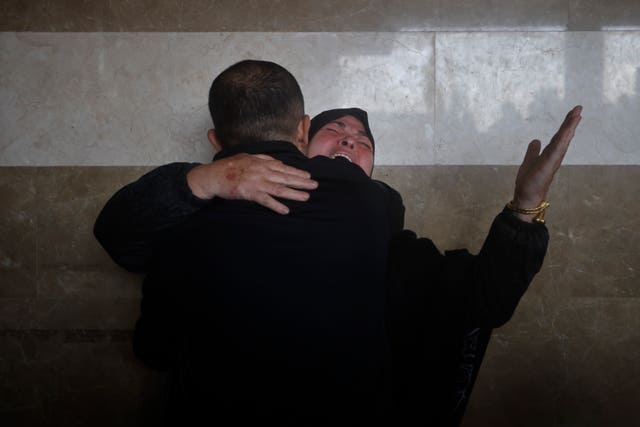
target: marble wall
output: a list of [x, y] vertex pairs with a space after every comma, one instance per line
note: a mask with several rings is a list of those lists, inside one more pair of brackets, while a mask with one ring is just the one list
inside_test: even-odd
[[640, 31], [576, 32], [413, 32], [319, 33], [281, 32], [203, 33], [0, 33], [1, 117], [0, 166], [109, 165], [150, 165], [187, 158], [204, 161], [212, 156], [204, 135], [210, 124], [206, 99], [211, 79], [229, 65], [245, 58], [270, 59], [282, 64], [296, 75], [306, 96], [306, 109], [312, 115], [330, 107], [367, 106], [377, 141], [377, 164], [390, 165], [472, 164], [519, 164], [525, 144], [535, 137], [547, 141], [566, 112], [575, 104], [584, 103], [584, 120], [566, 160], [567, 164], [639, 164], [640, 96]]
[[491, 220], [511, 195], [517, 167], [527, 142], [535, 137], [547, 142], [564, 114], [574, 103], [585, 105], [584, 118], [551, 193], [548, 220], [551, 241], [546, 263], [509, 323], [494, 333], [463, 426], [633, 426], [640, 399], [640, 219], [640, 2], [629, 0], [466, 0], [444, 1], [347, 0], [342, 2], [258, 1], [158, 1], [3, 1], [0, 7], [0, 358], [0, 424], [5, 425], [158, 425], [163, 378], [147, 370], [133, 357], [129, 341], [138, 310], [141, 277], [120, 271], [96, 243], [90, 229], [101, 206], [116, 189], [158, 164], [176, 160], [205, 161], [212, 155], [203, 137], [208, 125], [205, 94], [211, 78], [230, 63], [245, 57], [259, 57], [283, 63], [300, 80], [310, 114], [336, 106], [361, 105], [369, 109], [378, 146], [376, 177], [396, 187], [405, 198], [407, 227], [433, 239], [442, 250], [463, 247], [478, 251]]

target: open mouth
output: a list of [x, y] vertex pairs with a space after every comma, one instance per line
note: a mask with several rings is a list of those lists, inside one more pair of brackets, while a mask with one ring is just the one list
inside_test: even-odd
[[345, 159], [352, 163], [353, 163], [352, 159], [347, 155], [343, 153], [337, 153], [330, 157], [333, 159], [340, 157]]

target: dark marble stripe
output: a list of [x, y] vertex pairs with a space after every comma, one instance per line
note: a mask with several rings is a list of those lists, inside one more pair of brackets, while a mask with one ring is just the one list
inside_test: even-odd
[[640, 26], [640, 2], [633, 0], [616, 0], [605, 2], [598, 0], [459, 0], [446, 1], [432, 0], [355, 0], [316, 2], [292, 0], [271, 1], [253, 0], [220, 0], [216, 1], [198, 0], [140, 0], [136, 1], [116, 0], [109, 1], [89, 0], [4, 0], [0, 8], [0, 31], [78, 32], [123, 31], [127, 32], [146, 31], [171, 32], [265, 31], [300, 32], [313, 31], [324, 32], [361, 31], [453, 31], [565, 30], [598, 30], [611, 27], [631, 28]]
[[[146, 0], [133, 1], [49, 0], [4, 0], [1, 7], [0, 31], [204, 31], [292, 31], [391, 31], [476, 30], [566, 29], [569, 22], [581, 29], [597, 29], [607, 18], [612, 23], [618, 22], [622, 13], [637, 10], [627, 2], [607, 3], [609, 9], [606, 14], [589, 13], [599, 3], [595, 0], [500, 0], [456, 0], [450, 1], [428, 0], [360, 0], [301, 2], [297, 0], [266, 1], [258, 0], [226, 0], [210, 1], [164, 0], [160, 1]], [[569, 2], [575, 17], [569, 20]], [[624, 20], [638, 23], [639, 17]], [[602, 5], [596, 10], [604, 10]]]
[[88, 343], [111, 342], [130, 342], [133, 336], [133, 330], [107, 330], [87, 329], [65, 330], [43, 329], [0, 329], [0, 338], [7, 338], [20, 339], [31, 338], [41, 340], [61, 339], [63, 343]]

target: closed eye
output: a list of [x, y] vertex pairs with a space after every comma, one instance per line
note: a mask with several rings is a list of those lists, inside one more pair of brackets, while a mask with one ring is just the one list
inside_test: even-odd
[[365, 147], [369, 150], [372, 151], [372, 147], [370, 143], [367, 141], [358, 141], [358, 143], [364, 147]]

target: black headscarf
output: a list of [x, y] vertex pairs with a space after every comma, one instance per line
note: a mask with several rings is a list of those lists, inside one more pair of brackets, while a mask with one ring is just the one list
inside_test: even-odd
[[309, 142], [317, 132], [325, 125], [339, 118], [349, 115], [354, 117], [362, 123], [365, 131], [372, 144], [375, 152], [375, 143], [368, 121], [368, 116], [367, 112], [359, 108], [344, 108], [340, 109], [334, 109], [321, 112], [311, 120], [309, 134]]

